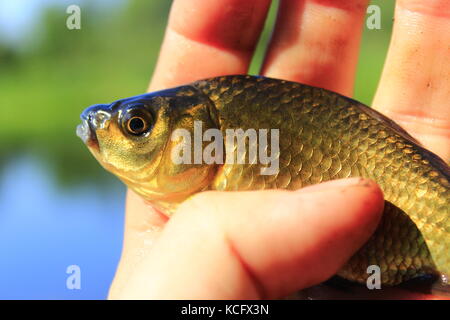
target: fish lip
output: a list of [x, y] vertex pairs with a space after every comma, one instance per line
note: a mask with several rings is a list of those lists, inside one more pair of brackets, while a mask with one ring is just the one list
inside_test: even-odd
[[97, 137], [96, 132], [92, 125], [90, 121], [83, 116], [83, 114], [82, 113], [81, 120], [82, 118], [82, 123], [77, 126], [76, 131], [77, 136], [89, 147], [98, 150], [99, 146]]
[[93, 105], [87, 108], [82, 112], [80, 116], [82, 123], [77, 126], [76, 132], [77, 134], [89, 148], [99, 151], [99, 144], [97, 134], [97, 129], [103, 129], [109, 125], [110, 120], [112, 116], [108, 105], [100, 104], [96, 104], [98, 105]]

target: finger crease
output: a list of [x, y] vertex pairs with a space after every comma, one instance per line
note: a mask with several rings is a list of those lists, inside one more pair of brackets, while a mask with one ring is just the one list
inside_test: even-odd
[[[230, 46], [219, 46], [212, 43], [210, 43], [206, 41], [201, 41], [201, 40], [183, 33], [175, 29], [176, 28], [169, 27], [169, 30], [174, 33], [178, 36], [181, 37], [186, 40], [197, 44], [209, 47], [214, 48], [214, 49], [224, 51], [231, 54], [240, 54], [238, 55], [246, 54], [250, 54], [253, 52], [253, 48], [239, 48], [235, 49]], [[236, 41], [237, 43], [240, 41]]]
[[264, 286], [259, 279], [252, 269], [241, 255], [238, 250], [235, 246], [233, 241], [226, 234], [224, 239], [233, 257], [238, 261], [247, 277], [249, 278], [258, 295], [258, 299], [264, 300], [267, 296]]
[[425, 1], [421, 0], [417, 1], [408, 2], [408, 4], [401, 2], [399, 5], [400, 8], [404, 10], [415, 14], [419, 14], [425, 16], [448, 18], [450, 17], [448, 9], [449, 7], [447, 3], [442, 2], [441, 1], [442, 5], [431, 5]]
[[426, 115], [421, 112], [416, 115], [413, 115], [397, 111], [385, 111], [384, 113], [388, 115], [391, 119], [396, 119], [396, 121], [408, 124], [418, 124], [424, 126], [428, 128], [436, 128], [434, 129], [449, 131], [450, 129], [450, 123], [448, 119], [442, 118], [433, 117]]

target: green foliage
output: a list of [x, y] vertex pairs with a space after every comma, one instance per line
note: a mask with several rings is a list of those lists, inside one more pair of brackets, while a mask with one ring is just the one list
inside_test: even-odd
[[382, 70], [389, 45], [391, 32], [392, 31], [394, 10], [395, 1], [377, 0], [372, 0], [371, 4], [377, 5], [382, 9], [381, 20], [381, 30], [371, 30], [364, 28], [356, 80], [355, 87], [355, 93], [354, 98], [366, 104], [370, 105], [376, 90], [377, 86]]

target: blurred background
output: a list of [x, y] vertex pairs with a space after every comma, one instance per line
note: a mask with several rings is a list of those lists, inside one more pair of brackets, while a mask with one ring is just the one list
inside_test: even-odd
[[[0, 0], [0, 295], [0, 299], [105, 299], [120, 256], [124, 214], [125, 187], [95, 161], [75, 133], [81, 111], [87, 106], [98, 103], [106, 103], [145, 92], [157, 58], [171, 2], [167, 0]], [[371, 2], [381, 7], [381, 30], [364, 30], [355, 94], [355, 98], [370, 105], [381, 72], [391, 33], [394, 1], [377, 0]], [[278, 1], [274, 1], [249, 72], [256, 75], [274, 23]], [[81, 7], [81, 30], [70, 30], [66, 28], [67, 8], [71, 3]], [[71, 265], [78, 265], [81, 270], [81, 290], [69, 290], [66, 286], [66, 268]]]

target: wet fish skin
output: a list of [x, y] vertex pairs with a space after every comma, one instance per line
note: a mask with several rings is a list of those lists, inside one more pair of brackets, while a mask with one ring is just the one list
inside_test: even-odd
[[[450, 275], [450, 170], [443, 160], [421, 146], [394, 122], [356, 101], [326, 90], [283, 80], [249, 76], [226, 76], [194, 82], [189, 85], [122, 100], [112, 104], [107, 111], [112, 115], [110, 127], [94, 131], [99, 148], [89, 148], [103, 166], [117, 175], [131, 188], [165, 212], [173, 212], [178, 204], [191, 195], [202, 190], [254, 190], [279, 188], [292, 190], [327, 180], [358, 176], [372, 179], [378, 183], [384, 192], [386, 202], [382, 221], [374, 234], [337, 274], [347, 279], [363, 283], [368, 277], [367, 269], [369, 265], [380, 265], [383, 284], [394, 285], [423, 274]], [[168, 138], [168, 133], [181, 127], [192, 132], [194, 120], [202, 121], [206, 128], [218, 128], [225, 134], [225, 129], [269, 129], [276, 128], [280, 130], [280, 169], [277, 175], [260, 175], [261, 164], [227, 164], [219, 165], [191, 164], [175, 165], [169, 157], [175, 143]], [[155, 114], [155, 122], [144, 143], [136, 143], [120, 129], [120, 113], [136, 103], [140, 103]], [[137, 161], [136, 152], [142, 156]], [[147, 144], [153, 139], [151, 148]]]

